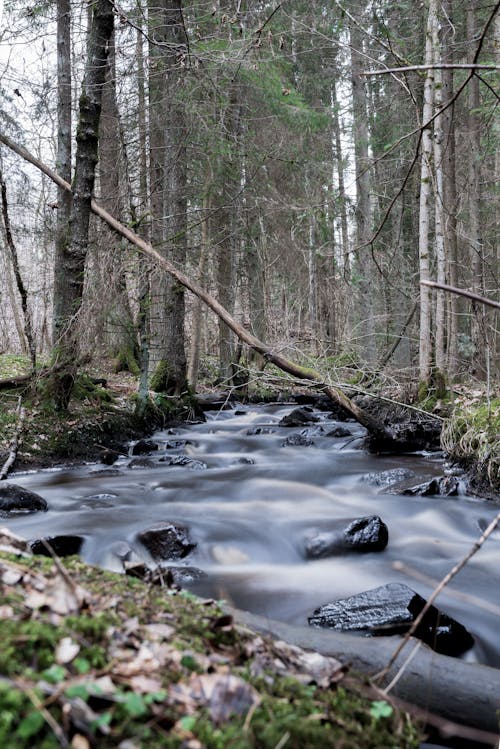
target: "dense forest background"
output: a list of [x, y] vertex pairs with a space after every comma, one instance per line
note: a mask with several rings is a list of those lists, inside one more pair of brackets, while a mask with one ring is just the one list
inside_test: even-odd
[[500, 342], [498, 310], [422, 283], [446, 284], [499, 302], [498, 195], [498, 72], [500, 64], [500, 4], [446, 0], [429, 2], [258, 0], [154, 0], [29, 2], [5, 0], [0, 37], [0, 131], [73, 182], [74, 200], [8, 149], [1, 147], [2, 215], [0, 238], [0, 350], [64, 363], [104, 359], [142, 375], [142, 386], [177, 395], [202, 378], [237, 384], [253, 356], [204, 305], [92, 216], [87, 227], [78, 207], [94, 193], [98, 203], [149, 242], [173, 264], [211, 293], [247, 330], [287, 356], [304, 363], [321, 358], [323, 370], [338, 382], [350, 367], [353, 380], [378, 372], [389, 380], [434, 386], [468, 375], [489, 383], [498, 375]]

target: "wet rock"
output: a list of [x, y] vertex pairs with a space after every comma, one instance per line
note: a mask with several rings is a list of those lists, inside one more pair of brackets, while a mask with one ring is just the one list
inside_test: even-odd
[[380, 517], [375, 515], [355, 519], [343, 528], [326, 531], [320, 531], [310, 535], [306, 540], [305, 547], [305, 556], [309, 559], [318, 559], [340, 554], [346, 551], [353, 551], [362, 553], [382, 551], [387, 546], [389, 535], [387, 526]]
[[293, 400], [299, 405], [302, 406], [307, 405], [312, 406], [316, 409], [325, 412], [329, 412], [331, 420], [341, 421], [352, 420], [351, 415], [341, 406], [335, 403], [327, 396], [323, 394], [307, 393], [302, 394], [297, 394], [293, 396]]
[[280, 426], [294, 427], [298, 427], [313, 423], [317, 423], [319, 420], [313, 413], [312, 408], [305, 406], [300, 408], [295, 409], [289, 414], [283, 417], [279, 422]]
[[282, 447], [305, 447], [314, 445], [314, 441], [308, 437], [302, 434], [297, 433], [291, 435], [284, 440], [281, 444]]
[[277, 430], [272, 427], [251, 427], [246, 431], [246, 435], [251, 436], [269, 434], [275, 433]]
[[85, 498], [82, 502], [80, 506], [82, 508], [97, 509], [113, 507], [118, 496], [119, 495], [108, 493], [101, 493], [99, 494], [91, 495]]
[[154, 461], [147, 458], [136, 458], [131, 460], [128, 464], [128, 468], [134, 469], [139, 468], [153, 468], [157, 466], [157, 465]]
[[46, 545], [47, 543], [57, 556], [62, 557], [76, 555], [80, 552], [84, 539], [83, 537], [76, 535], [61, 535], [59, 536], [47, 536], [29, 541], [30, 548], [33, 554], [48, 556], [52, 555]]
[[158, 450], [158, 444], [152, 440], [141, 439], [134, 444], [131, 449], [131, 455], [143, 455], [148, 453], [153, 452]]
[[120, 456], [120, 452], [110, 449], [103, 449], [100, 458], [100, 462], [106, 465], [111, 465], [117, 461]]
[[185, 557], [198, 545], [191, 540], [187, 528], [166, 522], [156, 524], [156, 525], [137, 534], [136, 539], [142, 543], [147, 549], [153, 559], [157, 562], [172, 559], [180, 559]]
[[[375, 635], [401, 634], [408, 630], [425, 605], [425, 601], [419, 594], [401, 583], [391, 583], [359, 594], [324, 605], [315, 610], [313, 615], [308, 620], [310, 625], [344, 631], [357, 631]], [[415, 636], [422, 640], [437, 652], [452, 656], [458, 656], [470, 649], [474, 643], [474, 639], [463, 625], [440, 611], [432, 605], [415, 632]]]
[[251, 458], [247, 457], [241, 457], [233, 461], [232, 465], [236, 465], [240, 464], [245, 465], [253, 465], [255, 464], [255, 460]]
[[188, 467], [189, 470], [204, 470], [208, 468], [207, 464], [202, 461], [191, 458], [188, 456], [181, 455], [179, 456], [165, 456], [159, 459], [159, 462], [171, 466]]
[[352, 432], [348, 429], [344, 427], [337, 427], [332, 430], [328, 432], [326, 436], [330, 437], [339, 438], [348, 437], [352, 436]]
[[460, 483], [456, 477], [449, 476], [447, 477], [434, 477], [428, 480], [419, 483], [409, 482], [404, 482], [393, 485], [388, 489], [388, 493], [393, 494], [415, 496], [428, 496], [433, 495], [450, 496], [454, 496], [458, 494]]
[[40, 511], [44, 512], [48, 510], [48, 506], [46, 500], [39, 495], [18, 485], [5, 483], [0, 483], [0, 513], [31, 513]]
[[196, 445], [192, 441], [184, 439], [178, 440], [168, 440], [165, 444], [165, 449], [171, 450], [178, 449], [182, 449], [186, 447], [186, 445]]
[[413, 470], [402, 468], [396, 468], [380, 472], [370, 473], [363, 476], [361, 480], [364, 482], [374, 486], [388, 486], [396, 484], [405, 480], [414, 478], [415, 474]]
[[169, 567], [162, 566], [162, 570], [165, 570], [169, 576], [169, 584], [171, 584], [181, 588], [187, 585], [191, 584], [208, 577], [207, 573], [200, 569], [195, 567], [181, 567], [167, 566]]

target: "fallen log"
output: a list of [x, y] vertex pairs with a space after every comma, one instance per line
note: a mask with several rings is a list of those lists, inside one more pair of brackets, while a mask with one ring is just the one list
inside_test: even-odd
[[[355, 404], [340, 388], [326, 383], [319, 372], [311, 368], [301, 366], [279, 354], [240, 325], [216, 299], [178, 269], [157, 251], [150, 244], [128, 227], [123, 224], [93, 200], [90, 209], [119, 235], [126, 239], [142, 253], [171, 275], [177, 282], [190, 291], [210, 308], [233, 332], [243, 342], [262, 356], [268, 362], [296, 378], [310, 382], [317, 388], [321, 390], [335, 403], [341, 406], [359, 423], [366, 428], [372, 437], [372, 446], [380, 446], [384, 449], [397, 448], [397, 442], [382, 422]], [[0, 131], [0, 142], [35, 166], [66, 191], [71, 192], [71, 186], [47, 165], [35, 157], [26, 149], [13, 141]]]
[[[460, 725], [471, 727], [499, 736], [499, 724], [497, 711], [500, 707], [500, 670], [479, 664], [471, 663], [436, 653], [422, 643], [417, 654], [405, 668], [406, 653], [399, 655], [387, 676], [388, 684], [398, 674], [398, 680], [389, 693], [405, 701]], [[396, 643], [395, 637], [364, 638], [341, 632], [290, 625], [237, 609], [226, 607], [236, 623], [303, 648], [316, 651], [324, 655], [334, 657], [357, 672], [372, 676], [383, 670], [393, 655]], [[411, 640], [414, 645], [419, 641]]]

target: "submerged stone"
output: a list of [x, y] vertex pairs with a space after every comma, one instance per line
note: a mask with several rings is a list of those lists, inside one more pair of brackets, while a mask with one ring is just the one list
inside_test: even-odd
[[147, 549], [154, 560], [159, 561], [184, 558], [194, 549], [196, 548], [197, 544], [191, 540], [188, 529], [168, 522], [163, 522], [156, 525], [137, 534], [136, 539], [142, 543]]
[[314, 441], [305, 435], [296, 433], [291, 435], [284, 440], [281, 444], [282, 447], [305, 447], [314, 445]]
[[188, 467], [189, 470], [204, 470], [208, 467], [206, 463], [202, 461], [194, 459], [184, 455], [180, 455], [178, 456], [165, 456], [159, 459], [159, 462], [171, 466]]
[[279, 422], [280, 426], [295, 427], [300, 427], [312, 423], [316, 423], [320, 420], [313, 413], [312, 409], [306, 406], [295, 409], [289, 414], [283, 417]]
[[309, 536], [305, 546], [305, 557], [311, 559], [318, 559], [341, 554], [346, 551], [353, 551], [363, 553], [381, 551], [386, 548], [389, 536], [387, 525], [377, 516], [373, 515], [355, 519], [343, 528], [326, 531], [321, 531]]
[[455, 477], [450, 476], [448, 477], [436, 477], [419, 483], [409, 482], [403, 482], [393, 485], [388, 489], [388, 493], [401, 495], [418, 496], [429, 496], [433, 495], [450, 496], [454, 496], [458, 494], [459, 486], [459, 480]]
[[269, 434], [275, 433], [277, 431], [272, 427], [261, 427], [253, 427], [249, 428], [246, 432], [247, 435], [250, 436]]
[[[401, 583], [391, 583], [362, 593], [321, 606], [308, 619], [309, 625], [344, 631], [356, 631], [374, 635], [384, 635], [401, 634], [407, 631], [424, 607], [426, 602], [419, 594]], [[461, 655], [473, 646], [475, 640], [465, 627], [433, 606], [431, 606], [414, 634], [438, 653], [453, 656]]]
[[416, 473], [412, 470], [404, 468], [395, 468], [379, 472], [369, 473], [363, 476], [361, 480], [364, 482], [374, 486], [388, 486], [396, 484], [405, 480], [414, 478]]
[[328, 432], [326, 436], [331, 437], [337, 438], [348, 437], [352, 436], [352, 432], [348, 429], [344, 427], [337, 427], [332, 430]]
[[6, 484], [2, 482], [0, 485], [0, 512], [5, 513], [31, 513], [40, 511], [44, 512], [48, 510], [48, 506], [46, 500], [39, 495], [29, 490], [14, 484]]
[[131, 455], [141, 455], [156, 451], [158, 450], [158, 444], [152, 440], [141, 439], [134, 444], [131, 449]]

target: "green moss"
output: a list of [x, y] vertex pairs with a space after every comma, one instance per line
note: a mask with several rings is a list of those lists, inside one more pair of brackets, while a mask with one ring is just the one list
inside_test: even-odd
[[[316, 749], [341, 746], [345, 749], [417, 749], [417, 731], [388, 705], [375, 710], [362, 682], [352, 679], [338, 686], [324, 689], [270, 672], [255, 677], [247, 645], [255, 635], [235, 627], [217, 626], [223, 613], [215, 602], [202, 601], [192, 594], [144, 584], [140, 580], [89, 567], [76, 557], [65, 559], [66, 573], [86, 591], [91, 610], [55, 619], [50, 611], [35, 611], [27, 618], [27, 609], [19, 605], [19, 592], [15, 586], [5, 586], [4, 605], [13, 605], [17, 621], [0, 619], [0, 673], [10, 681], [0, 685], [0, 746], [31, 747], [36, 734], [36, 746], [51, 749], [60, 743], [36, 706], [43, 702], [52, 720], [66, 732], [71, 710], [62, 721], [63, 706], [85, 702], [95, 717], [86, 719], [78, 728], [87, 735], [91, 744], [108, 749], [128, 740], [145, 749], [176, 749], [189, 739], [196, 740], [208, 749], [273, 749], [286, 737], [286, 747]], [[169, 697], [169, 689], [179, 681], [182, 685], [206, 670], [207, 655], [222, 656], [225, 670], [250, 683], [261, 700], [251, 709], [215, 722], [210, 716], [207, 707], [199, 706], [192, 713]], [[112, 670], [120, 661], [120, 647], [134, 654], [142, 644], [148, 644], [142, 627], [155, 622], [166, 623], [175, 630], [166, 642], [181, 652], [155, 674], [163, 680], [161, 689], [136, 691]], [[2, 554], [0, 558], [16, 561], [16, 568], [24, 567], [26, 577], [33, 573], [52, 581], [57, 575], [51, 560], [39, 557], [24, 559]], [[69, 637], [80, 645], [79, 657], [64, 666], [55, 661], [55, 648], [63, 637]], [[109, 696], [102, 696], [97, 679], [102, 670], [112, 678], [116, 690]]]
[[451, 457], [472, 467], [477, 476], [482, 476], [486, 478], [493, 489], [500, 490], [500, 397], [487, 402], [485, 400], [466, 405], [457, 405], [451, 417], [446, 422], [443, 427], [441, 440], [443, 448], [449, 453]]

